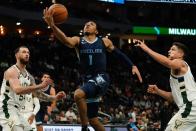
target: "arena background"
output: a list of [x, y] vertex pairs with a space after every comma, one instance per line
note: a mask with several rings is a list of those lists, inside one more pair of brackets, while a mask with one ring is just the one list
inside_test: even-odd
[[[173, 103], [166, 107], [165, 101], [160, 97], [146, 93], [147, 84], [156, 84], [165, 90], [170, 90], [169, 85], [169, 70], [157, 63], [146, 54], [132, 44], [132, 39], [136, 38], [145, 40], [151, 48], [160, 53], [166, 55], [169, 48], [174, 41], [178, 41], [187, 45], [191, 51], [187, 60], [192, 70], [194, 77], [196, 72], [196, 64], [194, 59], [196, 54], [196, 45], [195, 41], [196, 31], [196, 6], [194, 1], [156, 0], [152, 1], [122, 0], [116, 1], [121, 3], [112, 3], [116, 0], [107, 0], [111, 2], [107, 2], [96, 0], [60, 0], [68, 9], [69, 13], [69, 20], [65, 23], [58, 26], [69, 36], [78, 35], [82, 35], [83, 24], [89, 20], [95, 20], [101, 27], [100, 36], [109, 37], [114, 43], [118, 47], [132, 59], [140, 69], [145, 84], [139, 84], [136, 78], [132, 76], [125, 66], [122, 65], [121, 61], [117, 60], [112, 56], [108, 54], [108, 68], [112, 81], [109, 89], [106, 94], [102, 99], [100, 109], [104, 114], [100, 115], [100, 119], [106, 126], [110, 130], [126, 130], [126, 126], [130, 121], [132, 112], [136, 113], [136, 122], [139, 126], [144, 127], [147, 131], [161, 130], [161, 123], [163, 128], [167, 122], [176, 111], [176, 107]], [[30, 48], [31, 54], [31, 61], [28, 68], [38, 81], [42, 72], [49, 72], [54, 80], [56, 91], [64, 90], [67, 94], [67, 99], [57, 103], [57, 108], [49, 116], [50, 119], [46, 119], [45, 126], [54, 126], [58, 128], [65, 124], [71, 130], [80, 130], [71, 128], [77, 128], [79, 123], [77, 119], [73, 121], [67, 121], [65, 114], [68, 109], [73, 106], [73, 93], [79, 81], [78, 63], [75, 51], [64, 46], [58, 41], [54, 37], [51, 31], [44, 22], [42, 18], [42, 12], [45, 7], [52, 5], [50, 0], [9, 0], [5, 1], [0, 1], [0, 77], [2, 81], [3, 71], [15, 63], [13, 50], [20, 45], [26, 45]], [[77, 117], [78, 118], [77, 112], [75, 112]]]

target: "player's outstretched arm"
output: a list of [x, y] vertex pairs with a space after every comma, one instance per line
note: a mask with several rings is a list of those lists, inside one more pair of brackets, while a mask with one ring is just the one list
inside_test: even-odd
[[140, 72], [137, 67], [138, 66], [133, 65], [135, 66], [132, 66], [132, 74], [135, 75], [136, 74], [138, 78], [138, 79], [140, 82], [141, 84], [143, 81], [143, 80], [141, 76]]
[[49, 86], [49, 81], [46, 80], [41, 83], [37, 85], [33, 84], [35, 85], [29, 86], [25, 86], [20, 84], [20, 81], [18, 77], [18, 73], [14, 68], [10, 68], [5, 72], [4, 76], [5, 78], [9, 83], [10, 87], [12, 88], [15, 93], [19, 95], [20, 94], [27, 94], [37, 90], [39, 90], [47, 86], [48, 84]]
[[53, 17], [51, 16], [53, 16], [53, 12], [52, 11], [50, 12], [49, 13], [48, 8], [45, 8], [43, 12], [43, 17], [45, 21], [48, 25], [49, 26], [50, 26], [54, 33], [54, 34], [57, 38], [59, 40], [64, 44], [69, 47], [72, 48], [74, 48], [79, 42], [80, 38], [76, 36], [74, 37], [67, 37], [54, 23]]
[[157, 85], [149, 85], [147, 91], [149, 93], [158, 95], [162, 97], [168, 101], [171, 102], [173, 101], [173, 97], [171, 92], [169, 92], [162, 90], [157, 87]]
[[43, 101], [47, 101], [48, 102], [49, 101], [50, 102], [63, 99], [64, 97], [65, 99], [66, 94], [65, 96], [65, 92], [61, 91], [62, 92], [58, 92], [56, 96], [52, 96], [45, 93], [40, 90], [36, 90], [38, 91], [33, 92], [33, 95]]
[[134, 42], [136, 47], [137, 46], [139, 47], [152, 57], [152, 58], [164, 66], [165, 66], [172, 69], [178, 69], [182, 67], [184, 63], [183, 62], [183, 61], [178, 59], [172, 60], [171, 60], [165, 56], [158, 53], [154, 51], [147, 46], [144, 41], [139, 40], [135, 39], [133, 39], [133, 44]]
[[[56, 92], [54, 87], [51, 87], [50, 90], [50, 95], [52, 96], [56, 96]], [[50, 108], [54, 109], [56, 106], [56, 101], [52, 101], [50, 107]]]
[[141, 75], [137, 67], [138, 66], [135, 66], [131, 60], [122, 52], [117, 48], [115, 47], [114, 46], [111, 40], [106, 38], [103, 38], [104, 43], [107, 48], [108, 51], [112, 53], [120, 59], [124, 61], [128, 66], [129, 67], [132, 69], [132, 74], [134, 75], [136, 74], [141, 84], [143, 81]]

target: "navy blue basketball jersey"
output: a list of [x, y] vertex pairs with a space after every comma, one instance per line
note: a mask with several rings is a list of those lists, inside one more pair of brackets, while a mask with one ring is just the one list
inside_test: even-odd
[[90, 43], [83, 38], [85, 37], [81, 37], [80, 40], [80, 42], [78, 46], [77, 51], [79, 59], [81, 72], [87, 74], [94, 74], [100, 72], [105, 72], [106, 70], [106, 49], [104, 44], [102, 38], [98, 37], [97, 36], [94, 42]]
[[45, 88], [40, 90], [42, 90], [42, 92], [43, 92], [49, 95], [50, 95], [51, 85], [49, 85]]
[[[36, 116], [36, 124], [39, 125], [43, 123], [44, 122], [44, 118], [45, 114], [47, 114], [48, 105], [49, 107], [51, 104], [51, 102], [40, 101], [40, 106], [41, 106], [39, 111]], [[42, 90], [42, 92], [43, 92], [49, 95], [50, 95], [50, 93], [51, 85], [50, 85], [45, 88], [40, 90]]]
[[[46, 107], [51, 105], [51, 102], [41, 101], [40, 102], [41, 107], [42, 109], [46, 109], [48, 108]], [[51, 85], [49, 85], [45, 88], [40, 90], [46, 94], [50, 95]]]

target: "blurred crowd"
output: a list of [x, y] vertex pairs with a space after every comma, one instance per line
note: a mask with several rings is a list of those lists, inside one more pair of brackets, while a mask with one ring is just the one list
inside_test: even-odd
[[[120, 40], [111, 38], [118, 48], [119, 47], [126, 54], [130, 57], [139, 68], [145, 83], [140, 84], [136, 78], [132, 76], [129, 68], [122, 64], [122, 62], [109, 54], [107, 55], [108, 62], [107, 64], [109, 73], [111, 77], [111, 84], [106, 94], [100, 99], [99, 118], [106, 125], [125, 125], [130, 131], [134, 130], [135, 125], [141, 131], [157, 131], [162, 130], [161, 128], [165, 127], [170, 118], [176, 111], [176, 107], [175, 105], [164, 100], [158, 96], [149, 94], [146, 91], [148, 84], [156, 84], [165, 90], [170, 90], [169, 85], [169, 71], [155, 62], [140, 50], [124, 41], [125, 42], [118, 42]], [[18, 34], [10, 34], [0, 38], [0, 77], [2, 81], [3, 73], [9, 66], [15, 63], [14, 53], [14, 49], [20, 45], [25, 45], [29, 47], [31, 56], [29, 65], [27, 67], [31, 74], [35, 77], [36, 81], [40, 81], [40, 77], [43, 72], [48, 72], [53, 79], [56, 92], [65, 91], [67, 95], [66, 99], [56, 103], [56, 107], [47, 111], [45, 115], [44, 123], [49, 124], [61, 123], [62, 124], [75, 124], [80, 123], [80, 121], [76, 106], [75, 106], [73, 97], [74, 91], [81, 82], [80, 77], [78, 60], [74, 49], [70, 49], [57, 41], [55, 39], [53, 35], [48, 36], [28, 36], [22, 37]], [[152, 42], [152, 47], [161, 53], [164, 54], [170, 45], [159, 47]], [[194, 63], [191, 67], [195, 69]]]

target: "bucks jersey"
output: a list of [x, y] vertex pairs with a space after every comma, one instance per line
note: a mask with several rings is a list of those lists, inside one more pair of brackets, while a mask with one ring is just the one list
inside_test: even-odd
[[195, 131], [196, 129], [196, 86], [195, 81], [192, 74], [189, 66], [187, 65], [188, 66], [188, 70], [187, 71], [184, 75], [178, 76], [171, 74], [170, 79], [170, 84], [172, 92], [172, 95], [175, 102], [179, 108], [179, 111], [173, 116], [169, 122], [167, 127], [166, 127], [165, 131]]
[[192, 74], [189, 66], [187, 65], [188, 66], [188, 70], [184, 75], [180, 76], [176, 76], [171, 74], [170, 79], [170, 84], [172, 92], [173, 98], [175, 102], [178, 106], [179, 108], [181, 107], [188, 102], [192, 101], [196, 99], [196, 84], [194, 78]]
[[[24, 105], [25, 99], [25, 95], [17, 95], [10, 86], [8, 81], [4, 79], [3, 80], [1, 88], [0, 103], [0, 109], [1, 107], [3, 111], [7, 111], [9, 109], [13, 107], [17, 107], [18, 108], [23, 105]], [[17, 66], [15, 65], [9, 68], [16, 68], [16, 69], [18, 72], [18, 76], [21, 86], [23, 86], [25, 89], [25, 86], [29, 86], [31, 84], [30, 77], [29, 73], [25, 70], [25, 75], [21, 73]], [[8, 112], [4, 112], [8, 115], [6, 116], [9, 116], [9, 113]]]
[[22, 95], [23, 99], [20, 104], [21, 104], [20, 107], [20, 112], [24, 113], [33, 112], [34, 108], [34, 103], [32, 93], [28, 94]]
[[106, 51], [105, 46], [103, 42], [102, 38], [96, 37], [95, 41], [91, 43], [84, 39], [84, 37], [82, 38], [80, 38], [80, 42], [78, 47], [77, 50], [78, 55], [80, 63], [81, 72], [87, 74], [94, 74], [100, 72], [105, 72], [106, 70]]

